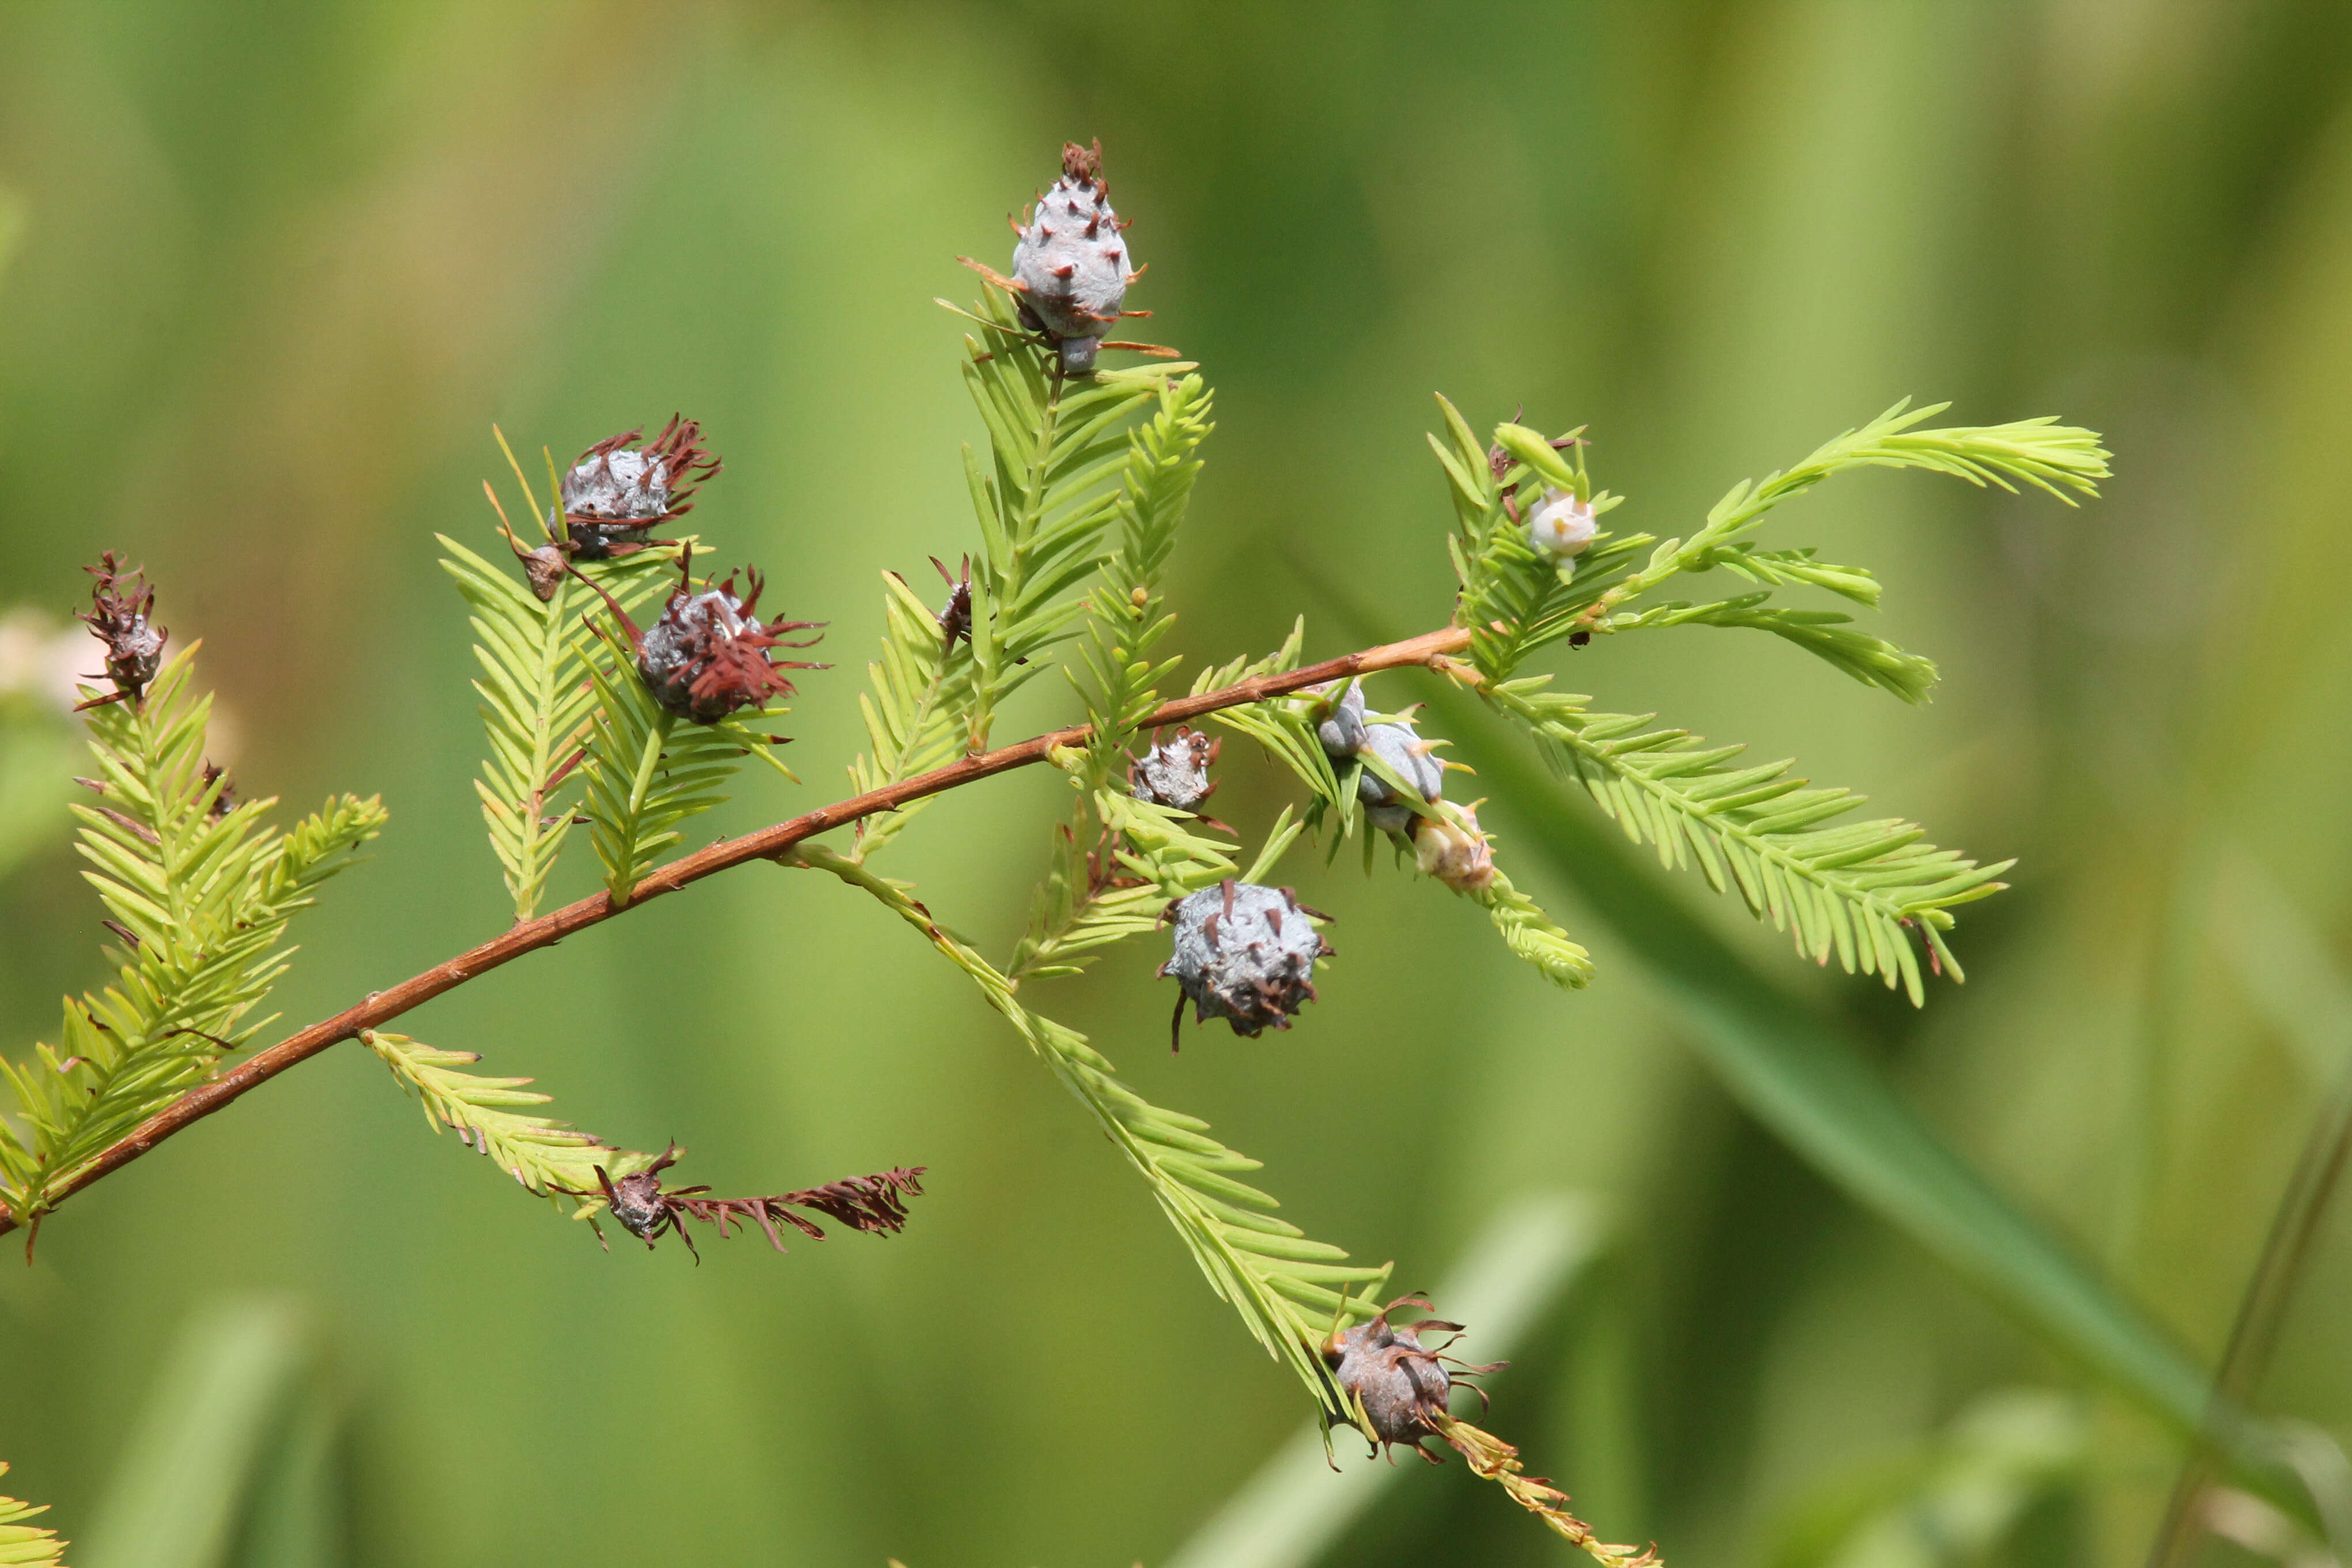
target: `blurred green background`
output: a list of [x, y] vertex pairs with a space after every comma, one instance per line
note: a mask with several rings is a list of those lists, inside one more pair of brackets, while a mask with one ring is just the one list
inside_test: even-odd
[[[58, 993], [99, 982], [97, 910], [64, 841], [64, 751], [24, 672], [108, 545], [149, 564], [175, 638], [203, 637], [240, 786], [295, 801], [380, 789], [394, 814], [376, 861], [334, 885], [275, 1005], [304, 1022], [502, 928], [509, 914], [467, 781], [478, 756], [464, 614], [429, 535], [486, 540], [489, 424], [561, 455], [679, 408], [704, 420], [728, 465], [694, 518], [725, 558], [765, 564], [778, 607], [833, 626], [795, 714], [800, 792], [750, 778], [713, 833], [838, 795], [885, 570], [970, 548], [958, 443], [980, 435], [957, 379], [959, 252], [1003, 264], [1004, 214], [1051, 176], [1061, 140], [1097, 135], [1148, 277], [1129, 298], [1218, 385], [1218, 430], [1175, 570], [1182, 651], [1214, 659], [1272, 647], [1303, 609], [1315, 658], [1352, 647], [1343, 603], [1415, 631], [1446, 614], [1445, 497], [1422, 440], [1441, 388], [1477, 423], [1590, 423], [1621, 527], [1682, 534], [1718, 493], [1913, 393], [1978, 423], [2053, 412], [2108, 433], [2118, 477], [2082, 512], [1903, 475], [1840, 478], [1772, 526], [1887, 580], [1887, 633], [1944, 663], [1937, 702], [1909, 710], [1779, 644], [1695, 633], [1559, 653], [1569, 685], [1852, 786], [1985, 858], [2021, 857], [2012, 892], [1962, 915], [1969, 981], [1916, 1015], [1874, 987], [1813, 970], [1690, 876], [1668, 888], [1795, 996], [1856, 1032], [1943, 1134], [2210, 1364], [2291, 1168], [2349, 1051], [2352, 548], [2352, 11], [2336, 0], [1756, 0], [1606, 5], [124, 3], [0, 5], [0, 604], [17, 606], [16, 720], [0, 741], [0, 1044], [16, 1053], [56, 1027]], [[1083, 1117], [948, 967], [835, 883], [747, 869], [467, 988], [400, 1025], [557, 1092], [560, 1111], [629, 1145], [692, 1145], [689, 1179], [759, 1193], [908, 1162], [932, 1172], [903, 1238], [605, 1254], [425, 1129], [374, 1060], [341, 1047], [73, 1201], [0, 1280], [0, 1454], [91, 1563], [1158, 1565], [1212, 1519], [1307, 1416]], [[1794, 1156], [1720, 1090], [1610, 915], [1537, 857], [1528, 813], [1495, 815], [1509, 864], [1595, 950], [1600, 983], [1564, 998], [1505, 953], [1475, 910], [1394, 875], [1297, 870], [1344, 954], [1297, 1031], [1160, 1050], [1167, 997], [1131, 951], [1055, 998], [1154, 1099], [1209, 1117], [1308, 1231], [1434, 1285], [1514, 1202], [1565, 1188], [1603, 1206], [1611, 1239], [1545, 1296], [1496, 1384], [1496, 1421], [1612, 1540], [1656, 1540], [1675, 1564], [2137, 1562], [2181, 1456], [2178, 1437]], [[1013, 776], [932, 810], [890, 866], [992, 952], [1016, 934], [1057, 785]], [[1331, 1563], [1561, 1563], [1574, 1555], [1454, 1466], [1409, 1473], [1319, 1551]], [[2257, 1403], [2325, 1428], [2352, 1423], [2352, 1215], [2325, 1220]], [[1262, 831], [1282, 781], [1232, 746], [1221, 813]], [[1070, 705], [1049, 677], [1003, 731], [1062, 721]]]

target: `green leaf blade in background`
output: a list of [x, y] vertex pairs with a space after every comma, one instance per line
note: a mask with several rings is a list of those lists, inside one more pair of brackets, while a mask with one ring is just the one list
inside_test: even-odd
[[75, 1568], [331, 1568], [344, 1561], [345, 1520], [338, 1468], [325, 1460], [336, 1424], [316, 1370], [316, 1355], [299, 1312], [283, 1301], [244, 1300], [215, 1304], [185, 1325], [113, 1467], [111, 1481], [76, 1553]]

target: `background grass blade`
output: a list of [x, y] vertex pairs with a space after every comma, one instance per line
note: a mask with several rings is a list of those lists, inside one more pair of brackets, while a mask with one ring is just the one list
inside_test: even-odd
[[307, 1379], [310, 1354], [294, 1310], [283, 1303], [247, 1301], [217, 1308], [193, 1322], [174, 1348], [118, 1463], [110, 1487], [74, 1561], [80, 1568], [244, 1568], [249, 1534], [278, 1561], [288, 1561], [278, 1544], [323, 1532], [299, 1528], [298, 1511], [278, 1495], [288, 1417]]
[[[2193, 1448], [2172, 1488], [2164, 1522], [2147, 1560], [2151, 1568], [2171, 1568], [2189, 1560], [2200, 1538], [2218, 1458], [2213, 1449], [2229, 1438], [2221, 1424], [2254, 1398], [2352, 1149], [2352, 1069], [2345, 1045], [2352, 1034], [2352, 988], [2320, 937], [2255, 859], [2231, 844], [2221, 852], [2216, 904], [2208, 913], [2214, 943], [2250, 999], [2315, 1073], [2334, 1072], [2335, 1089], [2319, 1111], [2272, 1219], [2270, 1232], [2245, 1286], [2216, 1372], [2212, 1423]], [[2344, 1456], [2328, 1434], [2311, 1427], [2300, 1437], [2289, 1427], [2280, 1455], [2292, 1466], [2295, 1445], [2316, 1446], [2321, 1469], [2294, 1465], [2318, 1505], [2328, 1543], [2339, 1555], [2352, 1537], [2343, 1485]]]

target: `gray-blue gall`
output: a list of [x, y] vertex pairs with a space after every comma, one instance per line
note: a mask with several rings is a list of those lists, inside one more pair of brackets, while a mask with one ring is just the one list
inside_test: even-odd
[[1184, 1000], [1193, 1002], [1196, 1022], [1225, 1018], [1235, 1033], [1254, 1038], [1267, 1027], [1288, 1029], [1291, 1017], [1317, 995], [1311, 978], [1317, 959], [1332, 953], [1309, 917], [1316, 913], [1300, 904], [1292, 891], [1229, 880], [1172, 904], [1166, 917], [1174, 924], [1173, 953], [1159, 974], [1178, 978], [1181, 989], [1171, 1027], [1171, 1048], [1179, 1041]]
[[1065, 144], [1062, 176], [1038, 202], [1020, 233], [1013, 256], [1013, 279], [1021, 287], [1023, 306], [1058, 343], [1062, 371], [1067, 375], [1090, 375], [1104, 332], [1121, 316], [1127, 287], [1139, 275], [1101, 174], [1101, 152], [1098, 141], [1091, 148]]
[[1130, 795], [1135, 799], [1193, 813], [1216, 788], [1209, 773], [1223, 743], [1183, 726], [1169, 740], [1154, 743], [1129, 768]]
[[604, 559], [647, 547], [651, 528], [691, 510], [693, 492], [722, 466], [703, 444], [699, 423], [674, 416], [652, 444], [639, 450], [642, 429], [630, 431], [591, 446], [560, 480], [560, 508], [567, 549], [582, 559]]
[[[1444, 767], [1432, 755], [1435, 743], [1423, 741], [1410, 720], [1368, 721], [1360, 684], [1350, 679], [1336, 697], [1327, 697], [1318, 723], [1318, 737], [1327, 754], [1339, 764], [1370, 756], [1418, 790], [1424, 801], [1433, 804], [1443, 798]], [[1372, 827], [1399, 833], [1412, 829], [1416, 814], [1387, 780], [1367, 767], [1359, 775], [1358, 794]]]
[[[1369, 725], [1361, 753], [1373, 756], [1418, 791], [1423, 801], [1433, 804], [1443, 797], [1444, 767], [1431, 755], [1432, 743], [1422, 741], [1412, 723], [1399, 720]], [[1367, 768], [1360, 776], [1358, 793], [1365, 805], [1367, 820], [1373, 827], [1393, 832], [1409, 830], [1417, 815], [1388, 781]]]

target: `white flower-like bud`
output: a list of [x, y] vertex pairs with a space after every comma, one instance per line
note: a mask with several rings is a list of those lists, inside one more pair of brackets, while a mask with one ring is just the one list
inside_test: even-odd
[[1597, 532], [1597, 516], [1591, 505], [1577, 497], [1572, 491], [1547, 486], [1544, 501], [1528, 516], [1527, 529], [1529, 547], [1565, 560], [1579, 554], [1590, 545]]

